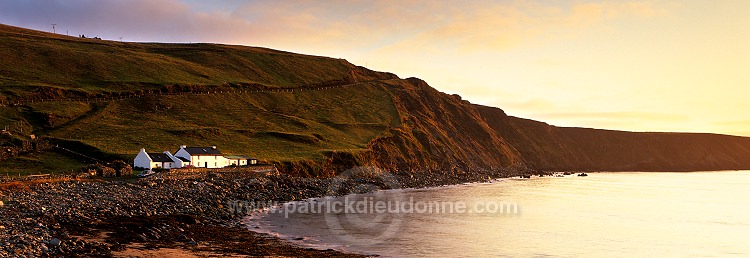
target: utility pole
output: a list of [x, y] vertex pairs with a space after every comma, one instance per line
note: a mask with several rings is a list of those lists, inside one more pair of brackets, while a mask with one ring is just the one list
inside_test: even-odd
[[58, 25], [54, 23], [52, 24], [51, 24], [53, 29], [53, 33], [56, 33], [55, 26]]

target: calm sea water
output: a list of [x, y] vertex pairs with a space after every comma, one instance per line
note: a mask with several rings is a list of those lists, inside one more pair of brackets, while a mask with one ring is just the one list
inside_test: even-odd
[[[257, 231], [272, 233], [302, 245], [393, 257], [612, 257], [692, 257], [721, 256], [750, 257], [750, 171], [732, 172], [654, 173], [590, 173], [588, 177], [549, 177], [526, 179], [506, 179], [498, 182], [426, 189], [412, 189], [346, 196], [350, 200], [363, 200], [367, 203], [388, 202], [417, 203], [421, 202], [464, 203], [469, 207], [462, 213], [423, 213], [418, 212], [404, 213], [350, 212], [264, 213], [247, 218], [247, 223]], [[517, 208], [517, 214], [511, 209], [490, 213], [476, 213], [476, 204], [488, 211], [496, 209], [488, 203], [504, 204]], [[309, 200], [307, 203], [324, 203], [343, 202], [344, 197]]]

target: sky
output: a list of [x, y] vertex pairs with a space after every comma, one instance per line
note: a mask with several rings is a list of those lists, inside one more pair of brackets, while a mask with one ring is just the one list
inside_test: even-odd
[[593, 1], [582, 0], [512, 1], [363, 0], [215, 1], [189, 0], [60, 0], [38, 1], [0, 0], [0, 23], [51, 32], [53, 22], [57, 33], [138, 42], [211, 42], [265, 47], [301, 53], [341, 58], [374, 70], [393, 72], [403, 78], [417, 76], [444, 93], [457, 94], [474, 103], [502, 108], [511, 115], [539, 120], [555, 125], [638, 131], [704, 132], [750, 136], [750, 3], [746, 0], [696, 1], [645, 0]]

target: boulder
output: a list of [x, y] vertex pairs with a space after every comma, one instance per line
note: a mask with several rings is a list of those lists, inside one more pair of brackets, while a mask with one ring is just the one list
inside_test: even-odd
[[97, 164], [90, 164], [86, 166], [81, 169], [81, 172], [86, 173], [94, 174], [98, 176], [105, 177], [112, 177], [116, 176], [116, 171], [113, 169], [99, 163], [95, 163]]
[[103, 177], [116, 177], [117, 175], [117, 171], [114, 169], [110, 167], [104, 166], [102, 166], [100, 171], [101, 171], [99, 175]]
[[133, 168], [127, 163], [121, 160], [117, 160], [108, 165], [113, 168], [116, 172], [116, 176], [125, 176], [132, 175], [133, 172]]
[[47, 241], [45, 241], [45, 243], [53, 246], [59, 246], [61, 244], [61, 240], [57, 238], [53, 238]]

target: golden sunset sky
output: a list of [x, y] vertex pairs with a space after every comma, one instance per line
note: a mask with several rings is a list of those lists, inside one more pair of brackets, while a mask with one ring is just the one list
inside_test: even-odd
[[394, 72], [401, 77], [420, 77], [442, 92], [459, 94], [470, 102], [503, 108], [508, 114], [547, 122], [554, 125], [642, 131], [706, 132], [750, 136], [750, 0], [685, 1], [376, 1], [257, 1], [139, 0], [129, 1], [107, 0], [95, 1], [73, 0], [69, 1], [1, 1], [0, 6], [0, 23], [51, 32], [51, 23], [57, 23], [56, 33], [82, 34], [116, 40], [162, 42], [210, 42], [259, 46], [302, 53], [342, 58], [374, 70]]

